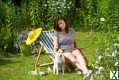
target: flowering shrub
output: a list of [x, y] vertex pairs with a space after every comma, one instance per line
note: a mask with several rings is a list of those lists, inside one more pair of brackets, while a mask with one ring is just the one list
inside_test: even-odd
[[[0, 7], [0, 26], [4, 26], [3, 27], [10, 22], [9, 26], [10, 25], [12, 25], [12, 26], [17, 28], [18, 29], [30, 28], [30, 25], [37, 25], [42, 27], [45, 29], [51, 29], [53, 25], [53, 21], [56, 16], [61, 15], [62, 15], [69, 19], [68, 20], [72, 22], [73, 26], [74, 27], [79, 30], [98, 31], [108, 31], [115, 30], [119, 29], [119, 19], [119, 14], [118, 16], [119, 11], [118, 2], [115, 0], [113, 2], [109, 0], [105, 1], [93, 0], [30, 0], [18, 1], [20, 5], [19, 6], [19, 7], [15, 5], [14, 4], [15, 1], [11, 0], [8, 0], [4, 2], [4, 0], [0, 1], [0, 5], [3, 7]], [[8, 18], [11, 18], [9, 22], [9, 20], [7, 21]], [[79, 28], [80, 25], [80, 30]], [[78, 6], [80, 7], [77, 7]]]
[[13, 45], [17, 50], [19, 48], [20, 55], [26, 55], [37, 54], [38, 53], [38, 49], [40, 44], [40, 40], [38, 39], [33, 43], [30, 45], [26, 45], [26, 40], [28, 36], [29, 33], [24, 31], [25, 32], [20, 32], [18, 33], [18, 37], [16, 41], [14, 41], [14, 45]]
[[[118, 60], [119, 54], [118, 55], [119, 51], [119, 37], [116, 39], [114, 39], [113, 44], [110, 44], [106, 42], [104, 48], [100, 48], [96, 50], [97, 57], [95, 63], [91, 65], [93, 69], [93, 73], [90, 78], [90, 80], [108, 80], [110, 77], [110, 71], [117, 71], [119, 68], [119, 58]], [[87, 80], [89, 80], [88, 78]]]
[[40, 24], [46, 28], [44, 29], [49, 29], [50, 28], [51, 29], [52, 28], [54, 19], [58, 16], [64, 16], [69, 19], [70, 19], [74, 18], [73, 14], [74, 16], [73, 12], [74, 13], [73, 11], [74, 7], [74, 2], [71, 0], [48, 0], [43, 2], [44, 4], [42, 6], [41, 13], [43, 13], [41, 17], [40, 16], [41, 20]]

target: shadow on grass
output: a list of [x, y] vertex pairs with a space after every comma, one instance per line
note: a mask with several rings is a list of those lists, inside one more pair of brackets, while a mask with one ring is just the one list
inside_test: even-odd
[[9, 64], [18, 63], [19, 63], [19, 61], [15, 61], [14, 59], [14, 61], [10, 58], [3, 57], [1, 58], [0, 59], [0, 66]]

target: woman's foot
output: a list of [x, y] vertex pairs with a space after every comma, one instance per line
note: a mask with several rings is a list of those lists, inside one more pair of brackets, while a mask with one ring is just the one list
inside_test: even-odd
[[92, 74], [92, 70], [88, 70], [87, 72], [83, 73], [86, 77], [88, 77]]

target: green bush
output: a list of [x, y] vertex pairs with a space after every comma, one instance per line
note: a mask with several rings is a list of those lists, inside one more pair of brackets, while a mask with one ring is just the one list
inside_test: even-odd
[[[32, 27], [32, 25], [36, 25], [37, 27], [41, 27], [45, 30], [48, 30], [53, 28], [53, 24], [54, 18], [61, 15], [66, 17], [65, 18], [72, 24], [71, 26], [77, 30], [75, 31], [93, 31], [112, 32], [117, 32], [119, 29], [119, 11], [118, 0], [112, 0], [114, 1], [106, 0], [107, 1], [101, 0], [25, 0], [20, 2], [18, 1], [21, 4], [19, 5], [15, 4], [15, 0], [13, 3], [13, 0], [8, 0], [4, 1], [0, 1], [0, 29], [1, 33], [0, 36], [0, 40], [2, 43], [0, 44], [1, 48], [1, 50], [3, 50], [9, 45], [13, 43], [14, 38], [16, 38], [17, 34], [14, 34], [25, 30], [30, 31]], [[80, 6], [77, 6], [78, 5]]]
[[97, 49], [96, 52], [96, 60], [94, 64], [92, 64], [93, 72], [93, 73], [90, 78], [90, 80], [105, 80], [109, 79], [110, 73], [110, 71], [114, 71], [118, 70], [119, 66], [119, 60], [118, 62], [119, 53], [118, 55], [119, 49], [119, 39], [118, 35], [114, 33], [113, 36], [112, 34], [111, 36], [110, 33], [105, 35], [107, 35], [106, 38], [108, 36], [108, 39], [109, 38], [107, 41], [106, 39], [104, 45]]

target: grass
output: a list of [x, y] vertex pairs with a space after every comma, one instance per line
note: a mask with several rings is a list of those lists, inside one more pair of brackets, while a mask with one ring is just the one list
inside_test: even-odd
[[[33, 70], [34, 70], [34, 61], [35, 61], [33, 57], [34, 56], [24, 56], [12, 55], [8, 57], [6, 57], [0, 56], [0, 80], [33, 80], [37, 79], [35, 78], [29, 74], [27, 73], [29, 72]], [[76, 34], [77, 46], [83, 48], [84, 48], [84, 50], [85, 54], [88, 59], [89, 63], [89, 65], [95, 62], [96, 58], [96, 54], [95, 50], [99, 47], [103, 46], [104, 41], [109, 39], [107, 35], [107, 33], [91, 32], [93, 33], [85, 32], [86, 33], [82, 32], [77, 32]], [[41, 80], [81, 80], [83, 79], [83, 75], [75, 74], [77, 73], [74, 72], [70, 73], [65, 73], [64, 75], [60, 74], [58, 75], [54, 75], [51, 73], [48, 74], [48, 75], [41, 77]], [[47, 56], [48, 55], [41, 55], [40, 62], [40, 63], [46, 61], [48, 61]], [[45, 70], [47, 70], [46, 68]]]

